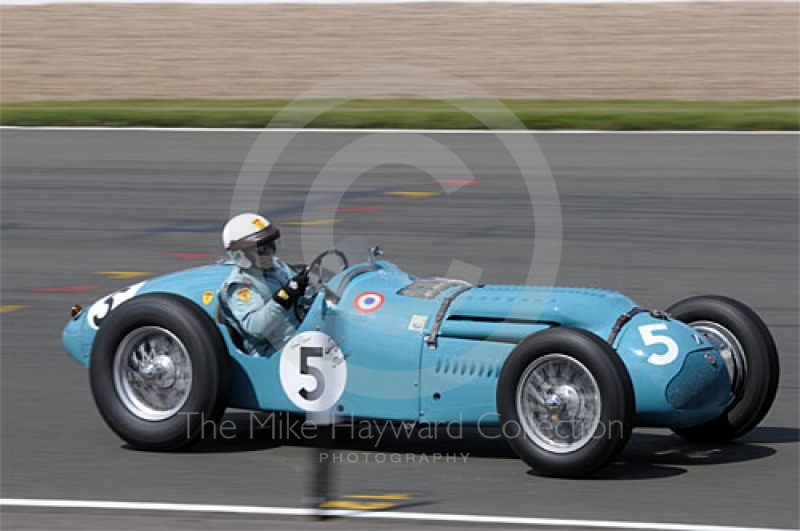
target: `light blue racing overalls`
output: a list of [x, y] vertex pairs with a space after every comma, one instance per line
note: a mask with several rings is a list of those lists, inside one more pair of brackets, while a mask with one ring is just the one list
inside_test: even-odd
[[299, 324], [293, 308], [286, 310], [272, 299], [272, 294], [286, 284], [296, 274], [291, 268], [276, 257], [274, 259], [275, 267], [269, 270], [265, 270], [255, 267], [247, 269], [235, 267], [219, 290], [219, 302], [221, 316], [228, 325], [238, 332], [242, 339], [247, 353], [256, 356], [266, 356], [280, 349], [295, 333]]

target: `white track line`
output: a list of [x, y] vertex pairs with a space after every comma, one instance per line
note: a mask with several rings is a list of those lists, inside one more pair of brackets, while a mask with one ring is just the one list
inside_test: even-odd
[[370, 129], [348, 128], [234, 128], [142, 127], [117, 127], [21, 126], [0, 126], [0, 130], [83, 132], [152, 132], [179, 133], [293, 133], [352, 134], [356, 133], [375, 134], [528, 134], [582, 134], [605, 135], [726, 135], [749, 136], [757, 135], [774, 136], [800, 136], [800, 131], [742, 131], [710, 130], [651, 130], [617, 131], [569, 129], [537, 130], [533, 129], [511, 130], [431, 129]]
[[[325, 515], [353, 518], [414, 521], [419, 522], [439, 522], [562, 527], [680, 531], [785, 531], [776, 529], [703, 525], [591, 520], [574, 520], [539, 518], [406, 512], [363, 512], [340, 510], [324, 510]], [[27, 499], [0, 498], [0, 506], [13, 507], [122, 510], [204, 513], [239, 514], [281, 516], [312, 516], [320, 512], [305, 508], [196, 504], [96, 501]]]

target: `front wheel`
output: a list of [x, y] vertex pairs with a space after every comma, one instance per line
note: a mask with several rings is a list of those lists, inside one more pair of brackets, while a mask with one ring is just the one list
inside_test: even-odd
[[226, 407], [229, 378], [227, 351], [218, 329], [207, 314], [190, 300], [172, 294], [154, 293], [136, 297], [120, 305], [105, 319], [93, 343], [89, 369], [92, 394], [99, 411], [108, 426], [118, 435], [134, 447], [149, 450], [174, 450], [195, 441], [201, 434], [204, 426], [215, 426]]
[[630, 378], [624, 365], [614, 350], [603, 340], [589, 331], [559, 326], [529, 336], [512, 351], [500, 374], [497, 393], [497, 406], [503, 433], [512, 449], [538, 474], [557, 477], [580, 477], [588, 475], [607, 464], [626, 444], [632, 429], [635, 412], [635, 396]]
[[672, 430], [687, 439], [708, 442], [725, 442], [741, 436], [752, 430], [766, 416], [776, 396], [779, 378], [779, 359], [774, 341], [766, 325], [752, 309], [737, 300], [719, 296], [697, 296], [680, 301], [667, 310], [671, 316], [687, 324], [700, 333], [717, 349], [725, 362], [731, 381], [731, 400], [725, 412], [715, 419], [701, 425]]

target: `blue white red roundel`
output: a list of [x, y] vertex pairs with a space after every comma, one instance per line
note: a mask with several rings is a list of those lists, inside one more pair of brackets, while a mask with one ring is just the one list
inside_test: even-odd
[[382, 294], [375, 292], [365, 292], [356, 296], [354, 300], [354, 306], [360, 313], [370, 313], [379, 309], [385, 303], [385, 298]]

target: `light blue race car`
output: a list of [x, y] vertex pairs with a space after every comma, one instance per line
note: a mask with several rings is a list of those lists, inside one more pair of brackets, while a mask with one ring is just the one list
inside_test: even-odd
[[752, 310], [737, 301], [717, 296], [699, 296], [680, 301], [665, 311], [646, 310], [619, 293], [595, 289], [472, 284], [448, 278], [415, 278], [386, 260], [360, 240], [348, 240], [310, 262], [311, 280], [307, 302], [296, 309], [302, 322], [297, 334], [271, 356], [255, 357], [243, 351], [241, 338], [219, 320], [217, 292], [234, 265], [224, 262], [148, 279], [102, 298], [85, 309], [75, 305], [62, 337], [68, 354], [89, 369], [93, 397], [108, 426], [132, 446], [152, 450], [174, 450], [200, 438], [203, 422], [218, 422], [227, 407], [278, 412], [334, 414], [341, 419], [363, 419], [492, 427], [537, 474], [579, 478], [598, 470], [623, 449], [634, 426], [667, 427], [690, 440], [727, 441], [751, 431], [767, 414], [778, 387], [779, 365], [775, 344], [765, 324]]

